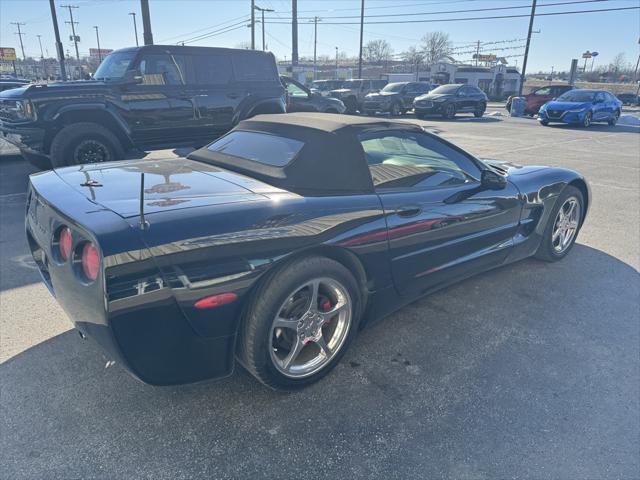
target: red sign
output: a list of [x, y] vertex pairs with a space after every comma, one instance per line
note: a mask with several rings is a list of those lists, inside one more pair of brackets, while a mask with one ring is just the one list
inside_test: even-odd
[[91, 48], [89, 49], [90, 57], [104, 57], [113, 52], [113, 49], [103, 49]]

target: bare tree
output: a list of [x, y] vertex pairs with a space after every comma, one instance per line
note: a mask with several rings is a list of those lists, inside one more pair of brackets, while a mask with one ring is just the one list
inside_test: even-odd
[[614, 57], [609, 66], [609, 69], [615, 73], [617, 73], [620, 71], [624, 70], [626, 65], [626, 59], [625, 54], [624, 52], [620, 52]]
[[422, 37], [422, 47], [425, 55], [424, 59], [427, 65], [430, 65], [441, 60], [452, 53], [452, 43], [449, 38], [448, 33], [437, 31], [435, 32], [429, 32]]
[[366, 62], [371, 63], [378, 64], [386, 62], [391, 59], [393, 52], [390, 43], [383, 39], [378, 40], [374, 40], [367, 42], [363, 49], [363, 57]]
[[401, 56], [402, 60], [413, 65], [423, 63], [425, 58], [425, 53], [420, 49], [414, 46], [412, 46], [404, 52], [402, 52]]
[[235, 45], [235, 48], [240, 49], [251, 49], [251, 43], [247, 41], [242, 41]]

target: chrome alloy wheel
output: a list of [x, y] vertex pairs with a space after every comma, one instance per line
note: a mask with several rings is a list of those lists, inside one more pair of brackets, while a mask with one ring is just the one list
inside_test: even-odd
[[293, 291], [279, 308], [270, 330], [270, 353], [273, 364], [285, 376], [295, 378], [307, 377], [317, 372], [330, 362], [340, 350], [348, 335], [352, 317], [352, 301], [346, 288], [339, 281], [329, 278], [316, 278]]
[[562, 253], [569, 247], [577, 232], [581, 213], [580, 210], [581, 208], [577, 198], [572, 196], [566, 200], [558, 212], [554, 224], [552, 236], [552, 245], [555, 253], [559, 254]]

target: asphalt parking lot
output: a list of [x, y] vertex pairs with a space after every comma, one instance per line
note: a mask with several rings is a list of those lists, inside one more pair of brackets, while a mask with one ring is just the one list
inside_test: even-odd
[[264, 478], [449, 478], [464, 479], [529, 478], [569, 479], [638, 478], [640, 467], [640, 227], [640, 127], [595, 125], [588, 130], [564, 126], [540, 127], [535, 120], [490, 116], [479, 119], [463, 116], [455, 121], [429, 120], [422, 122], [476, 155], [528, 164], [561, 165], [579, 170], [589, 178], [594, 196], [589, 216], [573, 251], [564, 261], [549, 265], [531, 259], [484, 274], [418, 301], [362, 333], [341, 363], [326, 379], [304, 391], [285, 395], [267, 390], [238, 367], [231, 378], [198, 386], [155, 388], [138, 383], [116, 365], [105, 369], [105, 358], [90, 341], [82, 341], [41, 282], [28, 253], [23, 231], [24, 190], [31, 168], [17, 156], [0, 156], [0, 470], [4, 478]]

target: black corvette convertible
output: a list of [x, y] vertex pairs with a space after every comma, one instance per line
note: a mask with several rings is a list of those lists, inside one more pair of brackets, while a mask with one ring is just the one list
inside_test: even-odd
[[27, 240], [46, 285], [74, 322], [83, 337], [91, 337], [137, 378], [156, 385], [196, 382], [231, 374], [236, 359], [253, 375], [272, 388], [295, 389], [322, 378], [339, 361], [359, 329], [427, 293], [471, 275], [531, 256], [554, 262], [569, 252], [583, 223], [590, 200], [588, 184], [580, 174], [563, 168], [523, 167], [504, 162], [480, 160], [417, 125], [404, 122], [313, 113], [263, 116], [243, 121], [229, 133], [185, 158], [82, 165], [31, 176], [26, 217]]

